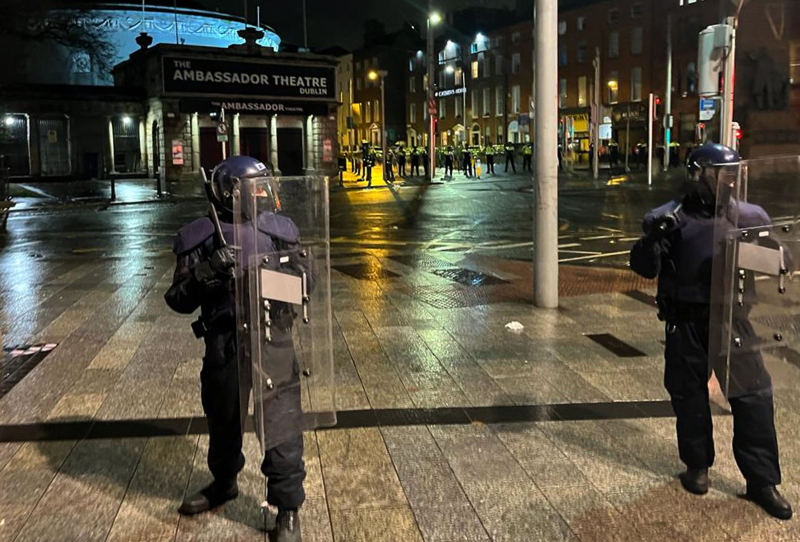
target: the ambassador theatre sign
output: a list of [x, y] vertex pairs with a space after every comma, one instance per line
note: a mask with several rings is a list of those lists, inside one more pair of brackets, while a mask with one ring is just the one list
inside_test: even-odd
[[169, 93], [191, 95], [227, 95], [273, 97], [295, 99], [314, 99], [324, 101], [335, 100], [335, 69], [331, 67], [302, 66], [248, 62], [234, 62], [210, 59], [192, 59], [169, 57], [163, 57], [164, 92]]

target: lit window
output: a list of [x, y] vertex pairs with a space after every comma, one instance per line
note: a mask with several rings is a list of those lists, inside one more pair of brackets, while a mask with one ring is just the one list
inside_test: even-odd
[[607, 85], [608, 89], [608, 104], [614, 104], [618, 103], [619, 85], [619, 74], [615, 71], [610, 72]]
[[410, 106], [409, 119], [411, 124], [417, 123], [416, 122], [416, 103], [411, 103]]
[[471, 64], [471, 75], [472, 79], [477, 79], [479, 76], [479, 64], [478, 60], [473, 60]]
[[495, 90], [495, 101], [496, 99], [495, 108], [495, 112], [497, 116], [502, 116], [504, 112], [505, 106], [505, 96], [503, 90], [501, 86], [497, 86]]
[[520, 113], [520, 86], [516, 85], [512, 87], [512, 112], [516, 114]]
[[455, 105], [455, 117], [459, 119], [462, 115], [463, 98], [459, 96], [457, 96], [454, 101]]
[[414, 78], [413, 76], [409, 78], [409, 92], [411, 93], [415, 93], [416, 91], [415, 76]]
[[483, 116], [489, 116], [490, 114], [491, 103], [490, 102], [490, 96], [491, 92], [489, 88], [484, 88], [482, 91], [482, 104]]
[[567, 31], [567, 22], [565, 21], [559, 21], [558, 26], [558, 34], [561, 35], [565, 35]]
[[381, 112], [380, 104], [378, 100], [374, 100], [374, 118], [375, 122], [380, 122], [380, 110]]
[[578, 17], [576, 26], [578, 31], [583, 31], [585, 28], [585, 17], [581, 16], [579, 17]]
[[477, 92], [473, 92], [469, 95], [471, 96], [471, 116], [473, 119], [477, 118], [479, 113], [478, 106], [478, 96]]
[[366, 102], [365, 121], [367, 123], [371, 122], [371, 104], [370, 102]]
[[445, 109], [446, 100], [444, 99], [440, 99], [439, 102], [439, 118], [444, 119], [446, 118], [446, 107]]
[[588, 103], [588, 94], [587, 90], [588, 86], [588, 80], [587, 76], [581, 76], [578, 80], [578, 107], [586, 107]]

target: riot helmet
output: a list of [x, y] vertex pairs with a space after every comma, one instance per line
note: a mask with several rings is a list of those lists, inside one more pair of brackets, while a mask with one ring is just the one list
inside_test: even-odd
[[734, 184], [739, 172], [741, 157], [737, 151], [721, 144], [708, 143], [699, 147], [693, 151], [687, 161], [687, 180], [686, 195], [690, 203], [706, 211], [711, 212], [715, 206], [718, 187], [729, 188]]
[[[206, 190], [209, 200], [217, 207], [217, 211], [223, 215], [232, 216], [234, 212], [234, 192], [239, 189], [242, 202], [250, 201], [255, 198], [255, 207], [257, 214], [265, 211], [276, 212], [280, 211], [280, 202], [277, 183], [273, 176], [273, 172], [271, 167], [254, 158], [245, 156], [234, 156], [219, 163], [212, 172], [211, 179], [206, 181]], [[250, 205], [244, 202], [242, 212], [251, 215]]]

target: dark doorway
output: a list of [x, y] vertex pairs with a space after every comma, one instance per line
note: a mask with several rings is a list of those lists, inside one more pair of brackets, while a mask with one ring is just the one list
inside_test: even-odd
[[82, 153], [82, 177], [86, 179], [95, 179], [99, 178], [99, 165], [100, 157], [99, 153]]
[[[201, 167], [209, 174], [222, 160], [222, 143], [217, 141], [216, 127], [200, 128], [200, 155]], [[226, 156], [230, 156], [230, 142], [225, 143], [226, 149]]]
[[157, 122], [153, 122], [152, 129], [152, 147], [153, 167], [153, 171], [154, 177], [158, 177], [160, 170], [160, 162], [161, 158], [160, 145], [160, 134], [159, 127]]
[[269, 162], [269, 155], [267, 139], [268, 133], [266, 128], [240, 128], [240, 146], [242, 155], [255, 158], [265, 163]]
[[298, 176], [303, 175], [304, 170], [303, 165], [303, 130], [300, 128], [280, 128], [277, 130], [278, 150], [278, 166], [283, 176]]

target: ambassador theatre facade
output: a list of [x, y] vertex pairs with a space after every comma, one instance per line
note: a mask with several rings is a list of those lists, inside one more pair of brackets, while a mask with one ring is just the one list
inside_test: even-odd
[[313, 171], [331, 173], [336, 171], [336, 133], [335, 58], [309, 54], [281, 53], [251, 44], [225, 49], [161, 44], [135, 52], [125, 61], [113, 68], [115, 85], [122, 88], [139, 88], [145, 97], [139, 125], [143, 131], [141, 155], [144, 171], [163, 182], [197, 178], [202, 166], [208, 173], [224, 156], [247, 155], [271, 164], [283, 175], [302, 175]]

